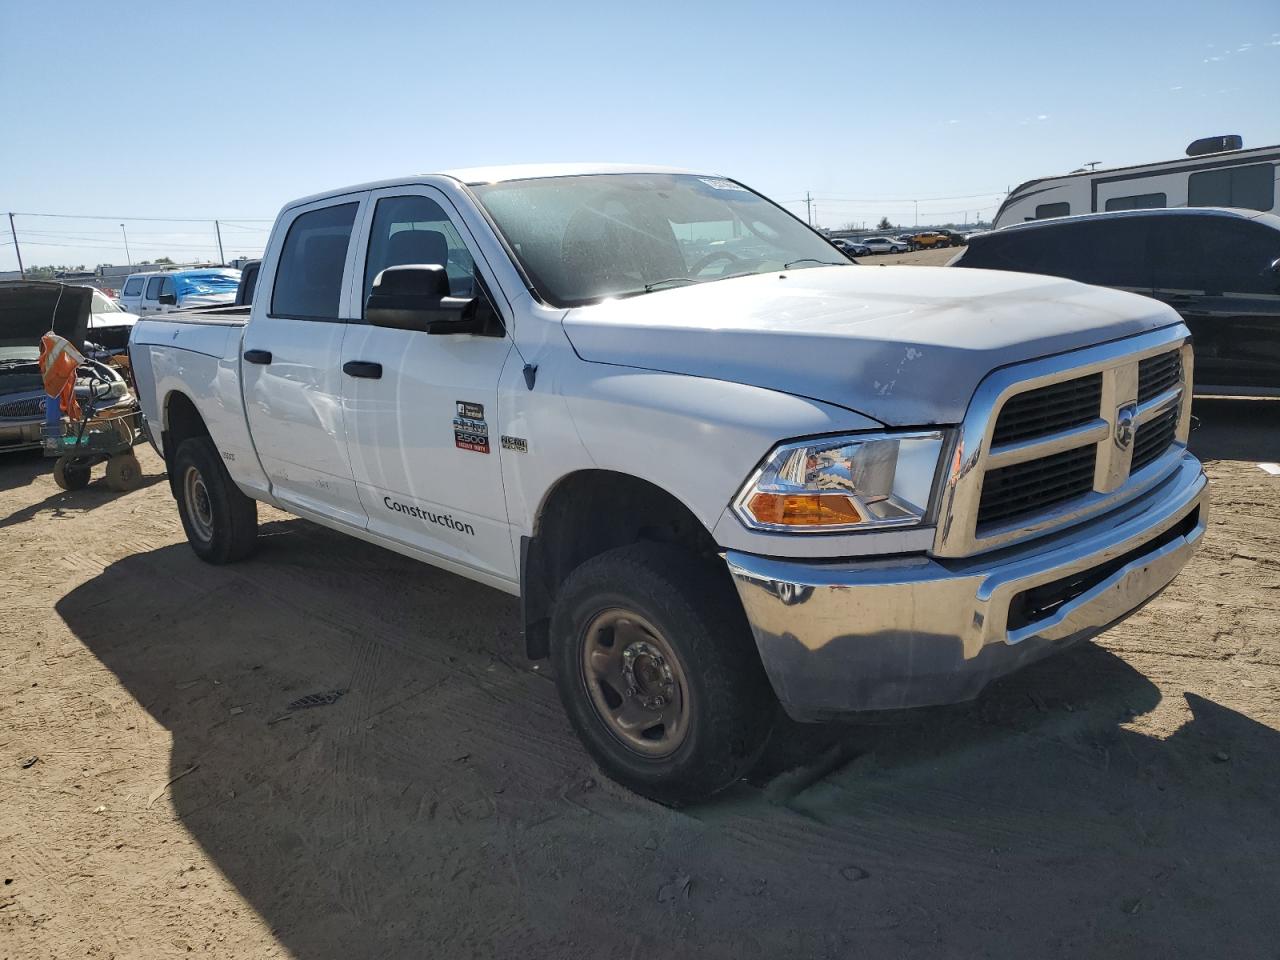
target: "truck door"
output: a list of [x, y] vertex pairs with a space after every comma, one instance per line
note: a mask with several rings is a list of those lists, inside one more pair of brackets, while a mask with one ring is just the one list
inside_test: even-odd
[[258, 292], [243, 339], [240, 369], [245, 406], [252, 439], [275, 496], [288, 508], [363, 529], [366, 520], [350, 469], [342, 407], [341, 349], [349, 315], [344, 278], [350, 266], [353, 230], [362, 196], [348, 195], [298, 207], [290, 224], [278, 228], [286, 231], [282, 245], [267, 252]]
[[1194, 299], [1195, 321], [1213, 352], [1202, 359], [1197, 348], [1196, 381], [1207, 386], [1243, 388], [1248, 391], [1280, 388], [1280, 278], [1271, 265], [1280, 259], [1280, 230], [1240, 217], [1203, 215], [1192, 218], [1202, 225], [1203, 243], [1202, 294]]
[[[431, 334], [352, 323], [343, 346], [343, 407], [353, 472], [368, 519], [368, 530], [449, 561], [508, 580], [515, 579], [515, 563], [499, 461], [499, 425], [496, 421], [497, 384], [512, 343], [509, 335]], [[474, 256], [475, 241], [444, 195], [428, 186], [388, 188], [372, 193], [368, 228], [359, 258], [363, 269], [352, 288], [362, 307], [376, 275], [389, 265], [438, 264], [446, 266], [452, 295], [486, 297], [486, 306], [499, 310], [496, 283]]]
[[148, 278], [142, 300], [139, 309], [140, 314], [158, 312], [160, 308], [158, 301], [164, 279], [161, 275]]

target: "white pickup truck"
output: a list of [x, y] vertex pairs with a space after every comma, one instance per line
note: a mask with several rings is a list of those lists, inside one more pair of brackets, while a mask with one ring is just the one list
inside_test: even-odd
[[131, 337], [132, 362], [151, 438], [163, 456], [186, 533], [197, 555], [215, 564], [248, 557], [255, 544], [257, 500], [520, 596], [528, 655], [551, 658], [565, 710], [588, 750], [611, 777], [670, 804], [701, 799], [741, 776], [759, 754], [779, 706], [797, 720], [969, 700], [995, 678], [1110, 627], [1159, 594], [1189, 559], [1206, 530], [1206, 477], [1188, 449], [1192, 355], [1188, 333], [1173, 310], [1150, 299], [1055, 279], [1000, 272], [855, 265], [782, 208], [729, 178], [656, 168], [562, 165], [467, 170], [359, 185], [288, 204], [273, 228], [252, 307], [143, 318]]

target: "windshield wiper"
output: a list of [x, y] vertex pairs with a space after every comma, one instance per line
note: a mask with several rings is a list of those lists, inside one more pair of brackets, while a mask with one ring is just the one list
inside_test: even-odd
[[794, 264], [805, 263], [807, 262], [822, 265], [845, 265], [840, 262], [825, 261], [815, 258], [800, 258], [784, 263], [784, 269], [790, 269]]
[[671, 277], [644, 284], [644, 292], [651, 292], [656, 289], [672, 284], [693, 284], [701, 282], [700, 280], [688, 277]]

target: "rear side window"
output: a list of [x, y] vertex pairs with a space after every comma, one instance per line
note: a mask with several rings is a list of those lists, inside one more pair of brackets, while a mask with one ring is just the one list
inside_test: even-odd
[[1035, 214], [1035, 219], [1045, 219], [1066, 216], [1070, 214], [1070, 206], [1069, 202], [1058, 202], [1054, 203], [1041, 204], [1036, 207]]
[[1167, 194], [1160, 192], [1113, 198], [1107, 200], [1105, 204], [1105, 211], [1116, 211], [1140, 209], [1154, 209], [1167, 207]]
[[152, 277], [147, 281], [146, 298], [152, 300], [157, 299], [161, 291], [161, 285], [164, 277]]
[[351, 202], [306, 212], [297, 217], [290, 227], [282, 249], [271, 300], [271, 315], [304, 319], [333, 320], [338, 318], [342, 282], [346, 257], [358, 204]]
[[449, 278], [451, 296], [470, 297], [474, 291], [474, 263], [471, 254], [443, 209], [434, 201], [425, 196], [385, 197], [378, 201], [371, 231], [364, 280], [364, 297], [366, 301], [377, 273], [388, 267], [415, 264], [438, 264], [445, 267]]
[[1188, 206], [1217, 206], [1264, 210], [1271, 210], [1274, 205], [1275, 184], [1276, 174], [1274, 164], [1265, 163], [1206, 171], [1190, 175], [1188, 182]]
[[129, 279], [126, 283], [122, 292], [122, 296], [137, 296], [141, 294], [143, 286], [143, 278], [139, 277], [135, 277]]

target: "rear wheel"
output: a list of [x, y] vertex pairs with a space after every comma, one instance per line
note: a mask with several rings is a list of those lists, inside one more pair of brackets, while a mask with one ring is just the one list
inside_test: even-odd
[[106, 479], [109, 487], [113, 490], [120, 492], [127, 492], [137, 489], [141, 484], [142, 476], [140, 463], [134, 454], [130, 454], [112, 456], [107, 460]]
[[237, 488], [227, 472], [211, 440], [203, 436], [182, 441], [174, 456], [175, 496], [183, 526], [192, 549], [203, 560], [217, 565], [242, 559], [252, 553], [256, 544], [257, 528], [256, 502], [246, 496]]
[[91, 481], [91, 469], [88, 465], [78, 464], [69, 457], [59, 457], [55, 462], [53, 475], [55, 483], [62, 489], [66, 491], [72, 491], [82, 489]]
[[567, 578], [557, 600], [552, 623], [552, 652], [561, 699], [575, 731], [605, 774], [640, 794], [665, 803], [678, 804], [702, 800], [743, 776], [758, 757], [776, 715], [776, 702], [761, 665], [745, 616], [726, 576], [708, 562], [672, 546], [644, 543], [613, 550], [587, 561]]

